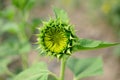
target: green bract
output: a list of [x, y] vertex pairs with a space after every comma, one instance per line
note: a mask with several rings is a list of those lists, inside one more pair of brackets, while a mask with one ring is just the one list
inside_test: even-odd
[[49, 55], [51, 55], [55, 56], [59, 58], [63, 56], [64, 55], [70, 55], [72, 50], [73, 42], [75, 38], [74, 33], [73, 35], [73, 31], [72, 27], [74, 27], [68, 23], [64, 22], [59, 18], [55, 19], [51, 19], [47, 22], [43, 22], [43, 26], [40, 30], [40, 34], [38, 38], [38, 43], [40, 44], [40, 48]]

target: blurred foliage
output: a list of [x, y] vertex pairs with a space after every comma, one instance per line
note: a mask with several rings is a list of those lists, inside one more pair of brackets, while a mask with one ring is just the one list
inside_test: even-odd
[[[101, 14], [103, 19], [107, 20], [106, 21], [109, 25], [110, 26], [111, 26], [116, 33], [118, 41], [119, 39], [120, 41], [120, 0], [92, 0], [91, 2], [92, 4], [91, 5], [93, 9]], [[115, 53], [119, 54], [120, 55], [119, 45], [116, 49], [115, 47]]]
[[76, 9], [80, 8], [81, 2], [83, 0], [59, 0], [58, 2], [60, 6], [61, 6], [68, 9]]
[[4, 5], [5, 7], [4, 1], [6, 0], [0, 0], [0, 9], [3, 9]]
[[0, 69], [0, 74], [4, 74], [2, 73], [7, 72], [7, 66], [11, 61], [11, 59], [9, 58], [5, 59], [0, 59], [0, 66], [1, 64]]
[[[118, 40], [120, 40], [120, 0], [108, 0], [110, 1], [106, 0], [105, 0], [102, 5], [101, 9], [107, 20], [110, 25], [112, 25], [112, 26], [115, 31], [117, 35]], [[120, 49], [119, 51], [120, 46], [117, 46], [115, 49], [115, 54], [116, 52], [119, 57], [120, 55]]]
[[[50, 2], [50, 0], [38, 0], [37, 4], [38, 2], [38, 6], [39, 5], [42, 7], [48, 6]], [[53, 0], [53, 1], [54, 1], [55, 0]]]
[[118, 30], [119, 29], [120, 31], [120, 21], [119, 23], [120, 19], [120, 7], [119, 3], [120, 5], [120, 0], [91, 0], [90, 2], [93, 9], [99, 12], [101, 12], [101, 14], [102, 14], [104, 19], [106, 19], [106, 20], [109, 24], [113, 26], [114, 29]]
[[12, 3], [14, 6], [22, 11], [27, 11], [31, 9], [33, 7], [36, 0], [12, 0]]
[[[30, 11], [33, 7], [35, 4], [36, 0], [11, 0], [11, 2], [8, 6], [4, 7], [1, 11], [0, 9], [0, 75], [2, 74], [6, 74], [12, 76], [8, 73], [9, 69], [8, 71], [8, 65], [12, 62], [12, 58], [17, 55], [17, 56], [21, 56], [21, 54], [25, 54], [30, 52], [32, 46], [31, 45], [30, 39], [32, 36], [32, 35], [35, 31], [36, 27], [40, 25], [41, 23], [41, 19], [39, 18], [29, 19]], [[2, 4], [2, 0], [0, 0], [1, 3], [0, 4]], [[0, 6], [1, 8], [2, 6], [2, 5]]]
[[113, 27], [117, 30], [119, 29], [120, 31], [120, 0], [108, 0], [110, 1], [106, 0], [105, 0], [102, 5], [101, 8], [103, 13], [106, 17], [110, 23], [110, 25], [111, 23]]

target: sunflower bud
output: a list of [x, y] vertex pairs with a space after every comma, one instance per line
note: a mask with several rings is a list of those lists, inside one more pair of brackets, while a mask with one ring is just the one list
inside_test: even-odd
[[59, 19], [51, 19], [47, 22], [43, 22], [43, 27], [38, 31], [40, 31], [40, 35], [39, 35], [37, 40], [38, 40], [39, 45], [42, 50], [43, 51], [47, 53], [47, 55], [54, 56], [58, 58], [60, 58], [65, 55], [71, 55], [72, 47], [74, 39], [75, 38], [73, 33], [74, 33], [72, 28], [73, 26], [68, 23], [62, 22], [62, 20], [58, 18]]

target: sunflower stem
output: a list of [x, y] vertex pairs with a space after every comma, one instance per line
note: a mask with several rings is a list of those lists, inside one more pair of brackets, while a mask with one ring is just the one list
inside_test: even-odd
[[22, 66], [23, 70], [24, 70], [28, 68], [28, 55], [26, 54], [21, 54]]
[[64, 80], [65, 75], [65, 71], [66, 63], [67, 59], [66, 58], [62, 58], [61, 61], [61, 65], [60, 76], [60, 80]]

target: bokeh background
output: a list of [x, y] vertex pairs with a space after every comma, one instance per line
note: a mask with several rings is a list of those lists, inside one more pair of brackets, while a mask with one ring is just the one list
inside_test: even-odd
[[[12, 72], [17, 74], [22, 71], [22, 66], [24, 69], [26, 68], [34, 63], [38, 61], [45, 61], [48, 65], [49, 69], [56, 74], [59, 75], [59, 68], [60, 64], [58, 60], [47, 57], [40, 56], [39, 52], [41, 52], [37, 50], [37, 45], [35, 44], [36, 40], [36, 38], [35, 34], [37, 34], [38, 33], [37, 28], [41, 26], [42, 26], [42, 20], [46, 20], [50, 18], [48, 17], [54, 16], [52, 8], [55, 6], [56, 7], [62, 8], [67, 11], [68, 14], [70, 18], [70, 22], [75, 25], [75, 29], [78, 37], [87, 38], [112, 42], [119, 42], [120, 40], [120, 0], [0, 0], [0, 80], [11, 80], [9, 76], [13, 76]], [[75, 54], [73, 56], [81, 58], [85, 58], [92, 57], [101, 56], [103, 57], [104, 65], [104, 74], [99, 76], [91, 77], [83, 79], [81, 80], [120, 80], [120, 46], [115, 46], [117, 47], [114, 47], [103, 49], [88, 51], [82, 51]], [[69, 69], [67, 69], [66, 72], [65, 80], [72, 80], [73, 75]], [[27, 63], [29, 65], [25, 65], [23, 62]], [[19, 4], [16, 2], [19, 1]]]

